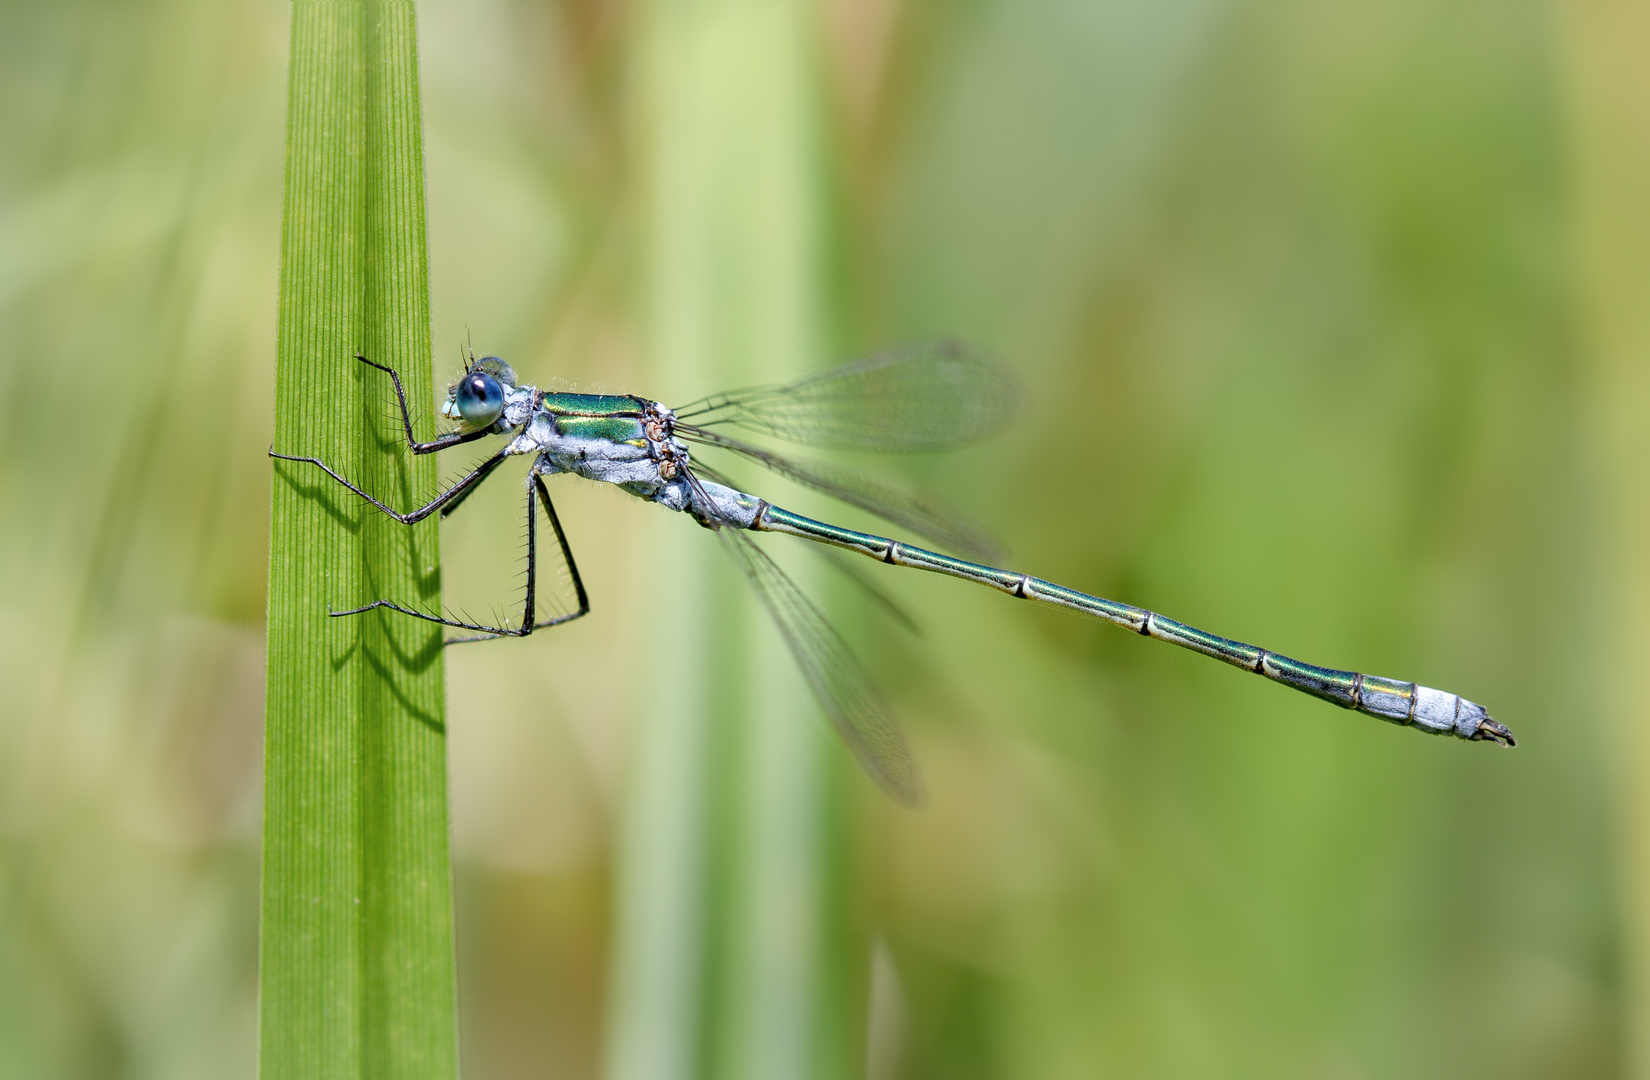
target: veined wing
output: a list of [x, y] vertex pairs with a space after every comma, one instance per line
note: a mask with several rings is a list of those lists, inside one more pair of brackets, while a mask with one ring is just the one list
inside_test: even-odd
[[898, 489], [846, 469], [817, 462], [801, 462], [717, 432], [705, 430], [695, 425], [678, 423], [675, 433], [686, 441], [728, 450], [755, 462], [802, 485], [859, 508], [938, 543], [950, 550], [987, 562], [1000, 561], [1001, 549], [980, 527], [958, 519]]
[[797, 444], [888, 452], [926, 452], [950, 449], [971, 442], [1000, 426], [1017, 407], [1018, 391], [1010, 376], [965, 345], [948, 341], [913, 346], [877, 354], [778, 385], [747, 388], [708, 397], [675, 410], [678, 417], [700, 428], [728, 425], [759, 431]]
[[725, 527], [715, 530], [776, 626], [832, 726], [869, 777], [894, 800], [907, 807], [918, 804], [922, 796], [921, 785], [905, 739], [885, 711], [864, 670], [823, 615], [786, 574], [744, 532]]

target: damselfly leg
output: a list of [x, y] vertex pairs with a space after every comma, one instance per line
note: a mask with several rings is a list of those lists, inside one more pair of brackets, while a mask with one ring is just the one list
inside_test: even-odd
[[[448, 516], [465, 497], [506, 459], [503, 451], [488, 459], [452, 486], [418, 509], [406, 514], [398, 512], [352, 483], [318, 458], [278, 453], [271, 448], [268, 455], [275, 459], [314, 464], [343, 486], [370, 502], [388, 515], [405, 524], [416, 523], [440, 508], [444, 517]], [[468, 432], [452, 432], [427, 442], [418, 441], [414, 432], [402, 383], [394, 369], [370, 360], [363, 355], [356, 354], [355, 359], [390, 375], [396, 393], [408, 447], [416, 456], [431, 453], [484, 438], [490, 431], [484, 428]]]
[[460, 492], [441, 508], [441, 518], [445, 520], [452, 515], [467, 498], [481, 486], [481, 482], [504, 460], [504, 455], [499, 455], [483, 463], [487, 473]]
[[[379, 608], [384, 608], [441, 625], [474, 632], [471, 636], [448, 638], [447, 645], [507, 637], [527, 637], [535, 631], [570, 622], [590, 613], [589, 600], [564, 531], [542, 478], [535, 475], [527, 495], [526, 517], [527, 563], [522, 620], [518, 627], [500, 627], [447, 618], [419, 611], [387, 599], [380, 599], [357, 608], [329, 613], [333, 617], [356, 615]], [[578, 603], [577, 610], [541, 621], [537, 620], [537, 563], [535, 498], [541, 503], [554, 531], [562, 558], [569, 571]]]
[[391, 377], [398, 401], [407, 443], [414, 454], [423, 455], [480, 439], [489, 434], [489, 430], [483, 429], [468, 432], [453, 432], [442, 435], [428, 442], [419, 442], [414, 433], [405, 394], [397, 372], [388, 366], [377, 363], [358, 353], [354, 359], [386, 373]]
[[462, 479], [417, 510], [404, 514], [395, 510], [349, 481], [318, 458], [278, 453], [271, 448], [268, 456], [281, 460], [313, 464], [322, 470], [340, 484], [372, 504], [387, 515], [404, 524], [415, 524], [434, 512], [462, 499], [466, 493], [482, 481], [505, 460], [506, 454], [502, 451], [485, 461]]

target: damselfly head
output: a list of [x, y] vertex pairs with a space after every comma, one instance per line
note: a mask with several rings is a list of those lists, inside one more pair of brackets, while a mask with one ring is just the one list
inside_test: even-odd
[[443, 415], [456, 419], [462, 419], [470, 428], [479, 429], [488, 427], [498, 420], [504, 408], [507, 389], [514, 389], [514, 373], [506, 363], [496, 357], [487, 357], [471, 365], [469, 369], [449, 391], [449, 401], [442, 406]]

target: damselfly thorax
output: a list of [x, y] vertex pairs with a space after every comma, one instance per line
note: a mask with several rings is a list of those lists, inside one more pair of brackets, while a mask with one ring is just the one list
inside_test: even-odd
[[749, 528], [759, 500], [692, 473], [688, 443], [675, 436], [675, 412], [659, 403], [638, 397], [544, 392], [522, 386], [504, 394], [504, 408], [494, 426], [515, 434], [502, 452], [507, 456], [534, 455], [533, 473], [541, 477], [564, 473], [615, 485], [636, 496], [677, 511], [685, 511], [708, 527]]

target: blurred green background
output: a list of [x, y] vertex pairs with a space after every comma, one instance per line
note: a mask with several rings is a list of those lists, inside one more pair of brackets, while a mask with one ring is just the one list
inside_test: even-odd
[[[431, 1], [421, 5], [437, 383], [467, 337], [540, 385], [684, 399], [909, 341], [954, 335], [993, 351], [1019, 377], [1027, 402], [1011, 432], [961, 454], [878, 466], [995, 529], [1018, 568], [1316, 662], [1418, 680], [1484, 701], [1521, 739], [1510, 754], [1402, 732], [1099, 624], [922, 575], [879, 575], [924, 627], [912, 638], [802, 563], [889, 693], [926, 773], [929, 804], [909, 813], [881, 799], [832, 744], [706, 534], [619, 493], [564, 481], [555, 491], [596, 611], [547, 638], [452, 651], [449, 686], [463, 1065], [469, 1076], [1276, 1077], [1578, 1077], [1643, 1074], [1643, 807], [1646, 487], [1647, 18], [1628, 5], [1507, 0], [965, 0]], [[254, 1074], [262, 633], [288, 7], [281, 2], [0, 4], [0, 875], [0, 1077], [228, 1077]], [[502, 607], [520, 562], [515, 489], [505, 483], [445, 528], [448, 600]]]

